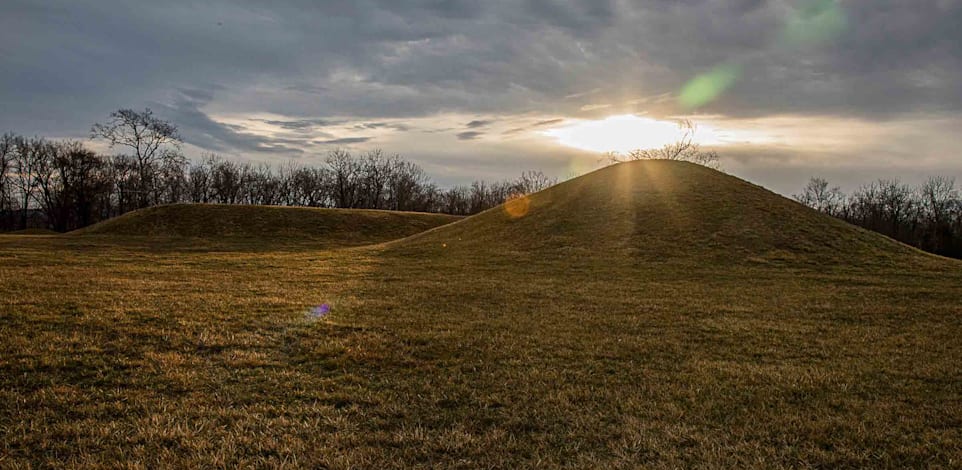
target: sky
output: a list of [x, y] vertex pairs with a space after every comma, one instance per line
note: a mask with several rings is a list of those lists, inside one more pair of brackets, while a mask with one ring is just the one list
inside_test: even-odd
[[962, 0], [279, 0], [268, 2], [240, 0], [180, 1], [3, 0], [0, 4], [0, 131], [60, 138], [88, 139], [90, 126], [118, 108], [149, 109], [178, 126], [189, 157], [211, 151], [228, 158], [258, 162], [320, 164], [335, 147], [360, 152], [380, 148], [418, 163], [442, 186], [484, 179], [510, 178], [532, 169], [563, 180], [598, 167], [603, 152], [660, 146], [677, 134], [678, 119], [694, 121], [699, 143], [720, 153], [722, 169], [786, 195], [798, 191], [811, 176], [822, 176], [846, 189], [884, 177], [916, 182], [931, 174], [962, 178], [962, 155], [957, 144], [962, 122]]

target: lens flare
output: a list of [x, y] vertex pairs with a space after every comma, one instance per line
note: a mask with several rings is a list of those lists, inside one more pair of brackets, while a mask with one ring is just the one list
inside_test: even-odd
[[844, 9], [840, 6], [837, 0], [808, 0], [803, 3], [788, 20], [784, 30], [782, 38], [785, 43], [795, 46], [803, 46], [816, 45], [830, 41], [836, 38], [846, 29], [848, 22]]
[[684, 108], [691, 109], [700, 107], [715, 100], [723, 93], [732, 86], [741, 74], [741, 66], [728, 64], [716, 67], [710, 71], [695, 77], [683, 87], [679, 95], [679, 102]]
[[330, 313], [331, 309], [330, 305], [328, 303], [324, 303], [313, 307], [309, 310], [308, 316], [315, 319], [319, 319], [324, 317]]
[[513, 219], [520, 218], [528, 214], [530, 207], [530, 201], [529, 197], [525, 195], [521, 195], [510, 199], [504, 203], [503, 207], [506, 214]]

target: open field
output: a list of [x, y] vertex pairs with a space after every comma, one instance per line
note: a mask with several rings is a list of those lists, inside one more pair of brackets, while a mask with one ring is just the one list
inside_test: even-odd
[[[399, 241], [359, 247], [293, 242], [269, 251], [247, 238], [130, 237], [122, 235], [0, 235], [0, 468], [68, 466], [154, 468], [269, 466], [350, 468], [421, 467], [489, 468], [540, 467], [954, 467], [962, 464], [962, 263], [922, 253], [818, 214], [747, 183], [693, 165], [655, 162], [621, 165], [577, 179], [497, 209]], [[333, 307], [328, 318], [308, 319], [307, 309], [325, 302]]]

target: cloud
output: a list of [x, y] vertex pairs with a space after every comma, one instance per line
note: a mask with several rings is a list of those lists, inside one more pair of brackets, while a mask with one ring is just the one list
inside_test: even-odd
[[321, 119], [303, 119], [301, 120], [293, 120], [289, 121], [277, 120], [259, 120], [264, 123], [290, 130], [299, 130], [330, 126], [341, 123], [336, 121]]
[[531, 125], [530, 127], [534, 128], [552, 125], [561, 123], [566, 120], [562, 118], [557, 118], [553, 119], [542, 120], [537, 122]]
[[588, 91], [576, 93], [569, 94], [564, 96], [564, 99], [575, 99], [580, 98], [601, 92], [603, 88], [595, 88]]
[[457, 134], [456, 135], [459, 140], [473, 140], [485, 134], [483, 132], [471, 131], [462, 132]]
[[[0, 131], [83, 138], [90, 126], [118, 108], [152, 106], [159, 115], [176, 123], [192, 146], [254, 158], [317, 150], [312, 146], [349, 139], [360, 145], [396, 132], [398, 152], [417, 149], [416, 139], [442, 139], [469, 124], [457, 137], [476, 146], [492, 144], [479, 131], [517, 136], [535, 127], [518, 116], [577, 117], [584, 109], [599, 114], [645, 113], [656, 118], [679, 115], [678, 92], [693, 79], [728, 63], [742, 71], [727, 88], [692, 112], [749, 119], [783, 115], [851, 117], [880, 122], [904, 122], [907, 116], [962, 115], [962, 56], [957, 45], [962, 42], [962, 1], [916, 0], [910, 2], [836, 1], [845, 21], [832, 23], [831, 36], [814, 41], [787, 41], [788, 33], [808, 0], [655, 1], [579, 0], [496, 0], [481, 2], [466, 0], [281, 0], [267, 4], [250, 0], [171, 1], [133, 4], [124, 1], [4, 0], [0, 10], [0, 34]], [[432, 117], [451, 113], [465, 120], [425, 125]]]
[[364, 123], [360, 123], [353, 126], [357, 129], [388, 129], [396, 131], [407, 131], [411, 129], [408, 125], [402, 123], [390, 122], [366, 122]]
[[613, 106], [610, 104], [589, 104], [581, 106], [580, 111], [594, 111], [598, 110], [611, 108]]
[[525, 126], [512, 128], [507, 130], [502, 133], [504, 135], [510, 135], [545, 127], [563, 123], [566, 120], [563, 118], [556, 118], [552, 119], [541, 120]]
[[467, 123], [466, 127], [471, 129], [485, 127], [492, 123], [494, 121], [486, 120], [474, 120]]
[[192, 145], [212, 151], [232, 152], [282, 153], [289, 154], [301, 153], [304, 151], [296, 146], [300, 142], [273, 138], [244, 131], [242, 126], [217, 121], [200, 109], [214, 98], [214, 91], [199, 89], [181, 89], [170, 103], [151, 103], [156, 114], [176, 125], [184, 141]]
[[363, 143], [370, 141], [372, 139], [369, 137], [347, 137], [345, 138], [340, 138], [323, 141], [319, 141], [316, 143], [323, 145], [345, 145]]
[[285, 90], [295, 91], [306, 94], [321, 94], [328, 91], [328, 88], [321, 86], [312, 85], [308, 84], [300, 84], [296, 85], [290, 85], [283, 88]]

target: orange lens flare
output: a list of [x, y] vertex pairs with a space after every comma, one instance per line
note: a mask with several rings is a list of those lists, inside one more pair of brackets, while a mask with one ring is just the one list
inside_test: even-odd
[[506, 214], [513, 219], [520, 218], [528, 214], [530, 207], [530, 201], [529, 197], [525, 195], [521, 195], [513, 198], [505, 202], [503, 207]]

